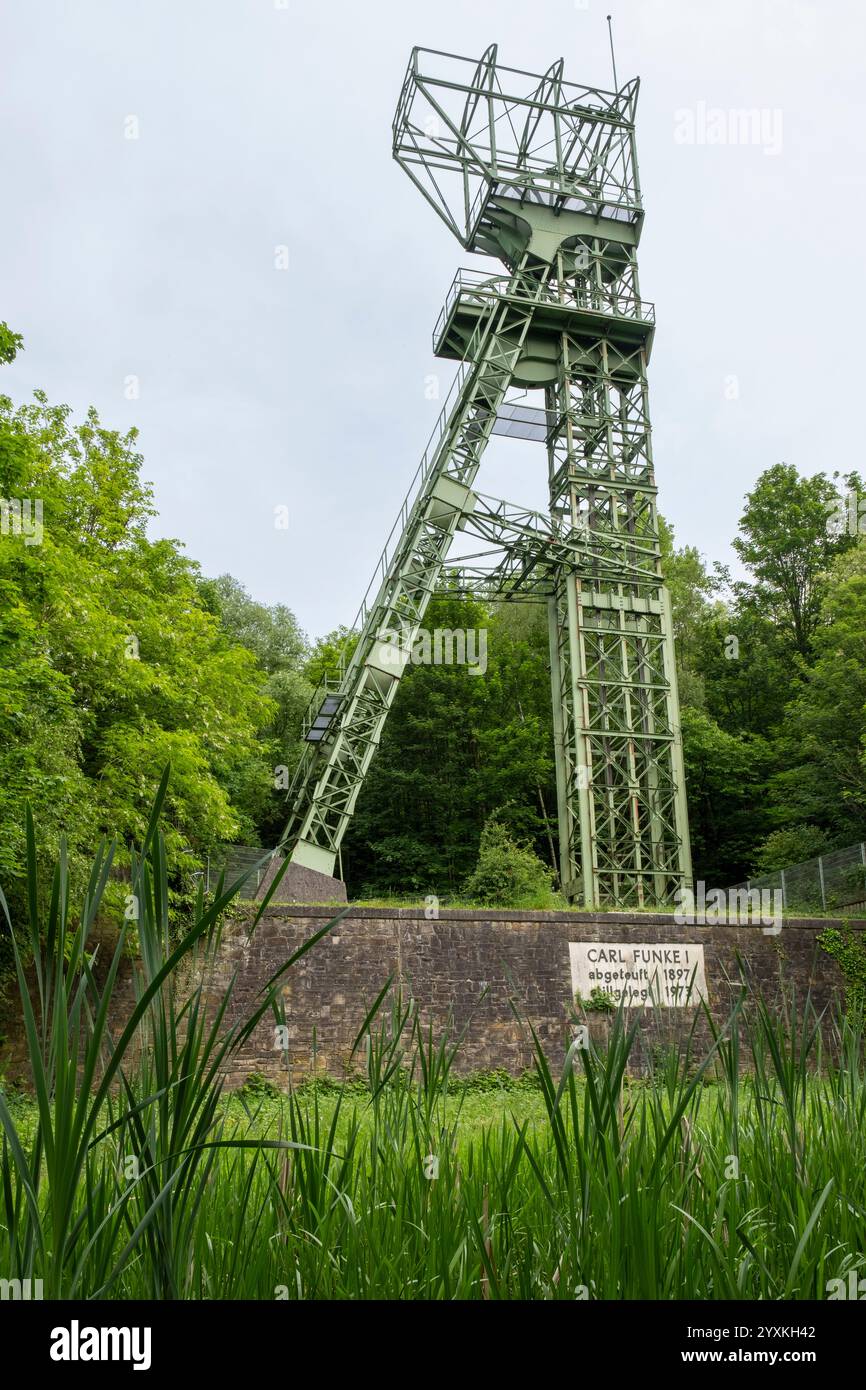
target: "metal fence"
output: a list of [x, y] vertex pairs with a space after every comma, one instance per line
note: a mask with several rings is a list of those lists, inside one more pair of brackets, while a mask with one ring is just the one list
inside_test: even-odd
[[743, 889], [781, 890], [783, 908], [801, 910], [832, 910], [855, 906], [866, 906], [866, 844], [861, 842], [759, 877], [752, 878], [730, 890]]
[[262, 847], [231, 845], [221, 845], [209, 853], [206, 864], [205, 875], [206, 891], [211, 892], [215, 890], [223, 873], [226, 888], [249, 870], [254, 869], [237, 895], [242, 899], [255, 899], [262, 881], [270, 866], [270, 852]]
[[[728, 890], [781, 890], [783, 908], [802, 911], [833, 910], [856, 906], [866, 908], [866, 843], [861, 842], [735, 885]], [[256, 898], [262, 880], [270, 867], [270, 851], [260, 846], [220, 845], [207, 856], [205, 875], [207, 892], [214, 891], [223, 873], [227, 886], [249, 870], [253, 870], [237, 896], [243, 899]]]

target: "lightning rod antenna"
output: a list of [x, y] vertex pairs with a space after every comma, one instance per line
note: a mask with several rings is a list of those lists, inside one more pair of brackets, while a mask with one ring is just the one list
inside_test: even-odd
[[607, 15], [607, 21], [609, 33], [611, 55], [614, 84], [614, 90], [618, 92], [618, 85], [615, 62], [614, 47], [612, 31], [612, 19], [611, 15]]

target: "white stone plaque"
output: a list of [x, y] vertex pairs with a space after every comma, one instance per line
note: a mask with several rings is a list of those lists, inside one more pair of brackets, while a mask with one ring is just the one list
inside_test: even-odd
[[610, 996], [617, 1006], [622, 1000], [624, 1007], [693, 1007], [707, 998], [703, 945], [676, 943], [636, 943], [570, 942], [569, 947], [573, 993], [588, 1001], [596, 989]]

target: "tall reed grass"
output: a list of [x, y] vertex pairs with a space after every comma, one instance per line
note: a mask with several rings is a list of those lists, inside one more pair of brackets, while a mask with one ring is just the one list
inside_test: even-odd
[[220, 884], [212, 902], [200, 897], [192, 927], [177, 945], [169, 933], [167, 869], [159, 828], [164, 779], [132, 877], [140, 952], [136, 1003], [116, 1037], [109, 1026], [128, 927], [103, 973], [87, 948], [111, 869], [111, 847], [100, 848], [82, 905], [72, 914], [63, 852], [47, 884], [40, 883], [32, 824], [28, 822], [29, 921], [11, 931], [33, 1082], [32, 1102], [0, 1094], [3, 1137], [0, 1278], [42, 1279], [46, 1297], [200, 1299], [818, 1299], [853, 1267], [866, 1274], [866, 1080], [860, 1024], [839, 1016], [830, 1054], [822, 1047], [829, 1020], [819, 1020], [810, 1000], [781, 1014], [744, 995], [697, 1064], [688, 1044], [672, 1049], [645, 1082], [628, 1078], [637, 1025], [633, 1013], [616, 1015], [605, 1048], [573, 1046], [557, 1076], [528, 1023], [539, 1096], [535, 1119], [513, 1113], [507, 1093], [492, 1099], [489, 1124], [467, 1126], [453, 1067], [462, 1041], [425, 1029], [414, 1003], [384, 986], [355, 1042], [364, 1085], [339, 1091], [289, 1087], [280, 1104], [223, 1096], [225, 1065], [268, 1013], [278, 1022], [281, 976], [333, 925], [329, 923], [273, 976], [249, 1016], [229, 1025], [231, 988], [214, 1011], [198, 983], [219, 945], [221, 923], [238, 887]]

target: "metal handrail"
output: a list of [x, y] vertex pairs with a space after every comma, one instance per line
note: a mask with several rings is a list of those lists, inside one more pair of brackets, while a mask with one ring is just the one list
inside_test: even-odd
[[483, 180], [473, 200], [467, 216], [467, 233], [470, 238], [477, 232], [486, 203], [495, 196], [516, 197], [531, 201], [533, 193], [552, 198], [584, 198], [597, 204], [617, 207], [636, 215], [643, 211], [639, 190], [634, 186], [626, 186], [614, 180], [580, 180], [579, 174], [574, 175], [574, 188], [564, 188], [562, 182], [565, 176], [559, 173], [552, 175], [550, 187], [539, 184], [536, 178], [544, 171], [540, 168], [533, 171], [527, 163], [527, 180], [524, 187], [517, 171], [510, 172], [508, 178], [495, 180], [489, 176]]
[[[571, 291], [565, 299], [561, 298], [562, 282], [557, 282], [541, 295], [542, 302], [582, 309], [616, 318], [629, 318], [655, 325], [655, 303], [643, 300], [628, 290], [614, 291], [608, 296], [602, 287], [594, 286], [593, 292], [586, 300], [569, 286], [564, 286]], [[455, 275], [436, 323], [433, 338], [434, 346], [439, 340], [455, 303], [462, 297], [469, 301], [483, 302], [498, 297], [522, 299], [522, 295], [508, 291], [513, 278], [506, 275], [490, 275], [482, 271], [460, 269]], [[532, 298], [539, 299], [537, 284], [532, 283]]]

